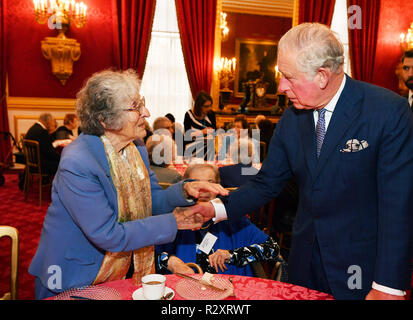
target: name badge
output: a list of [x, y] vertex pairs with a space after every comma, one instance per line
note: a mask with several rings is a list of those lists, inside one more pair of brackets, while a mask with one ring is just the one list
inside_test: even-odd
[[200, 250], [206, 254], [209, 254], [217, 239], [217, 237], [212, 234], [208, 232], [203, 239], [199, 247]]

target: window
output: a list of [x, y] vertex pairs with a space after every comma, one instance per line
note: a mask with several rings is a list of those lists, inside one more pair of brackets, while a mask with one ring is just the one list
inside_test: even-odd
[[337, 33], [339, 38], [344, 46], [344, 56], [345, 54], [344, 71], [351, 77], [351, 67], [349, 53], [349, 44], [348, 27], [347, 0], [336, 0], [333, 16], [331, 27], [331, 31], [332, 30]]
[[174, 115], [177, 123], [183, 123], [184, 114], [192, 106], [192, 97], [185, 68], [176, 14], [175, 1], [165, 0], [157, 0], [150, 44], [142, 84], [141, 92], [145, 97], [147, 105], [151, 115], [148, 120], [151, 125], [156, 118], [170, 113]]

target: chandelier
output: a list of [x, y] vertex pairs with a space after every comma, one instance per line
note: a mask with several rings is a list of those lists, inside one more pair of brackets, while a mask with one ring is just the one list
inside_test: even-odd
[[81, 54], [80, 45], [75, 39], [67, 38], [65, 34], [72, 22], [78, 28], [82, 28], [86, 24], [87, 6], [82, 2], [79, 3], [74, 0], [33, 0], [35, 19], [40, 24], [47, 24], [50, 29], [57, 29], [58, 33], [58, 37], [46, 37], [41, 43], [41, 50], [44, 57], [51, 61], [52, 72], [64, 86], [73, 71], [73, 63], [79, 59]]
[[407, 51], [413, 49], [413, 22], [412, 22], [406, 34], [404, 33], [403, 32], [400, 36], [400, 44], [403, 51]]

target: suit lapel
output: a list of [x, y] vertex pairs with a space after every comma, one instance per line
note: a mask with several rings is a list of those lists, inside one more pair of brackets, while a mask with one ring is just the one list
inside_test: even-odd
[[320, 156], [317, 162], [314, 178], [315, 181], [329, 158], [334, 152], [338, 152], [336, 148], [343, 136], [358, 117], [361, 111], [360, 104], [360, 100], [363, 98], [362, 93], [356, 85], [355, 81], [348, 77], [347, 77], [345, 86], [335, 108], [326, 133], [321, 151]]
[[315, 135], [315, 127], [314, 122], [313, 111], [311, 110], [309, 111], [296, 111], [301, 113], [299, 116], [299, 128], [301, 136], [303, 143], [304, 152], [310, 174], [314, 179], [314, 176], [317, 164], [316, 152]]

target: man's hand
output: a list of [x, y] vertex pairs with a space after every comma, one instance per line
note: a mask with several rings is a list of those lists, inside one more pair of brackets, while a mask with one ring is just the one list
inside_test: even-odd
[[174, 209], [173, 214], [176, 220], [178, 230], [185, 230], [187, 229], [196, 230], [201, 228], [204, 222], [204, 220], [203, 216], [185, 208], [182, 208], [178, 207]]
[[372, 289], [368, 294], [365, 299], [366, 300], [405, 300], [405, 296], [401, 296], [389, 294], [375, 289]]
[[215, 209], [211, 202], [198, 202], [198, 203], [192, 206], [186, 207], [184, 209], [186, 213], [186, 215], [190, 216], [191, 215], [196, 215], [198, 219], [199, 218], [201, 217], [203, 221], [203, 223], [206, 222], [215, 217]]
[[217, 251], [210, 255], [209, 255], [208, 259], [211, 266], [211, 267], [215, 268], [215, 269], [217, 273], [219, 272], [218, 267], [220, 268], [223, 273], [227, 268], [225, 265], [225, 261], [226, 263], [230, 258], [230, 253], [228, 250], [224, 250], [218, 249]]
[[192, 182], [187, 182], [183, 184], [184, 197], [185, 195], [191, 196], [195, 198], [199, 198], [201, 192], [205, 192], [210, 193], [213, 197], [214, 199], [218, 194], [220, 195], [227, 196], [230, 192], [221, 186], [221, 185], [213, 183], [202, 181], [190, 181]]
[[193, 269], [188, 266], [179, 258], [175, 256], [170, 256], [168, 260], [168, 270], [172, 272], [173, 273], [192, 274], [194, 274], [195, 273]]

